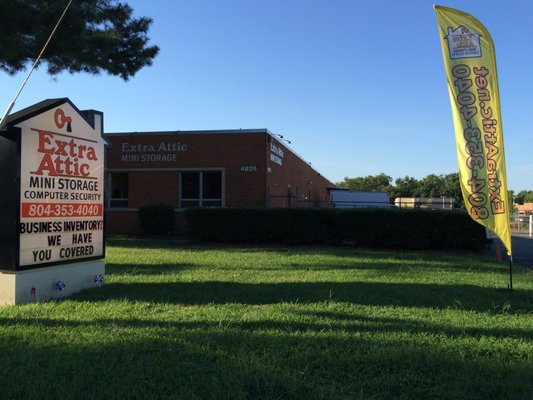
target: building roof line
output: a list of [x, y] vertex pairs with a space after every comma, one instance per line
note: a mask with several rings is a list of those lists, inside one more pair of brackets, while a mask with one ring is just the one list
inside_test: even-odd
[[203, 135], [212, 134], [216, 135], [221, 134], [266, 134], [281, 145], [285, 147], [295, 156], [310, 167], [317, 175], [322, 177], [332, 183], [306, 160], [291, 148], [288, 144], [289, 141], [285, 139], [281, 135], [275, 134], [264, 128], [258, 129], [236, 129], [214, 130], [186, 130], [164, 131], [152, 131], [140, 132], [136, 131], [132, 132], [120, 132], [104, 133], [104, 136], [136, 136], [149, 135], [153, 136], [162, 135], [197, 135], [195, 134]]
[[165, 135], [188, 134], [243, 134], [266, 133], [272, 135], [272, 133], [267, 129], [261, 128], [263, 129], [237, 129], [215, 130], [186, 130], [164, 131], [146, 131], [138, 132], [140, 131], [124, 132], [107, 132], [103, 135], [110, 136], [125, 136], [148, 135]]

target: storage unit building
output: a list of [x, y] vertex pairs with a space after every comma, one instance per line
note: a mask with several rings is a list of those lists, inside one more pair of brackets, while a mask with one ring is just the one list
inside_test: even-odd
[[328, 203], [328, 188], [335, 186], [285, 145], [284, 141], [266, 129], [246, 130], [192, 131], [109, 133], [104, 135], [109, 144], [106, 154], [107, 179], [106, 228], [107, 233], [140, 233], [137, 212], [140, 206], [162, 203], [176, 208], [177, 233], [183, 232], [183, 208], [198, 206], [247, 207], [320, 206]]

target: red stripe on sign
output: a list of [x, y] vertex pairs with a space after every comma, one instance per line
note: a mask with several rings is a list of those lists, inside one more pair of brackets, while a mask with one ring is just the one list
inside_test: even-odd
[[21, 203], [21, 218], [51, 218], [74, 217], [99, 217], [103, 215], [103, 205], [94, 203], [89, 204], [85, 203], [81, 204], [77, 203], [48, 203], [26, 202]]

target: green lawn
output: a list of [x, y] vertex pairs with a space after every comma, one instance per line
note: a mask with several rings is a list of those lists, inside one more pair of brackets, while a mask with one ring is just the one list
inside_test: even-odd
[[455, 254], [379, 252], [345, 248], [269, 248], [196, 246], [166, 242], [117, 241], [108, 243], [106, 285], [61, 301], [0, 308], [0, 399], [486, 399], [533, 399], [533, 272], [516, 267], [513, 292], [507, 290], [508, 272], [506, 263], [495, 263], [479, 256]]

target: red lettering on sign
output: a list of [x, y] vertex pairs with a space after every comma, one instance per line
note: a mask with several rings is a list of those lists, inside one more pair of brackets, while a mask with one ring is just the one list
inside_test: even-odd
[[[92, 146], [79, 143], [94, 142], [86, 139], [43, 130], [33, 129], [38, 132], [38, 145], [37, 152], [43, 154], [39, 167], [33, 173], [37, 175], [44, 175], [45, 171], [50, 176], [68, 176], [86, 178], [90, 178], [90, 165], [84, 160], [95, 161], [99, 160], [95, 148]], [[67, 138], [71, 140], [65, 140]]]

